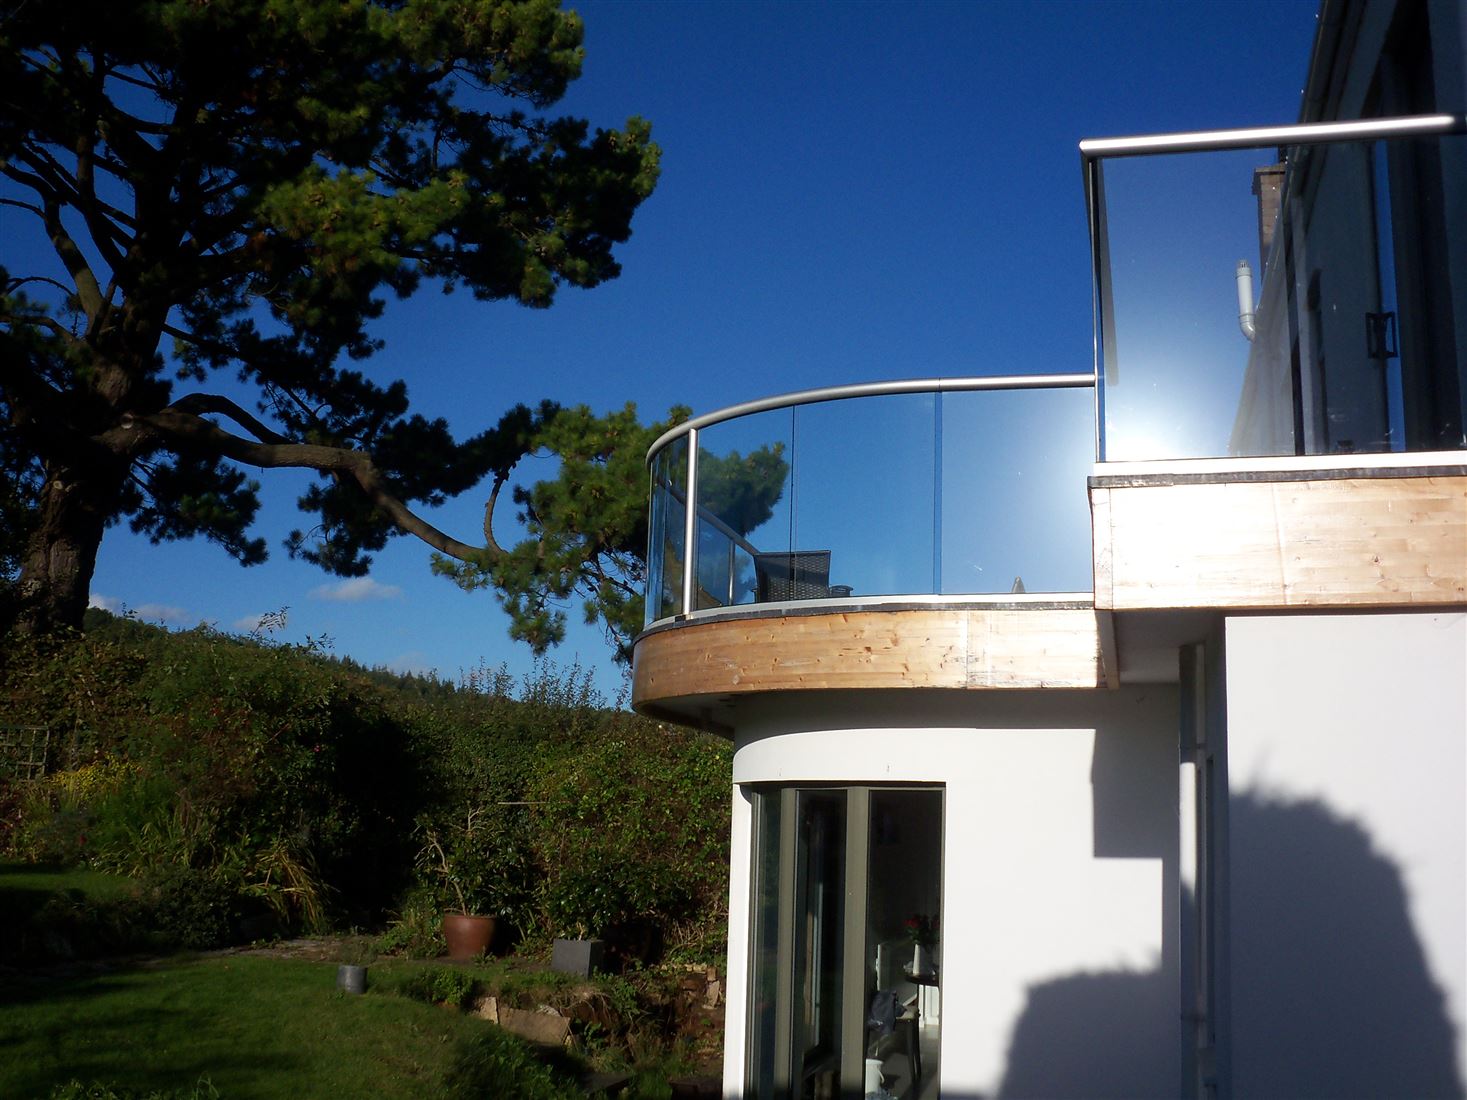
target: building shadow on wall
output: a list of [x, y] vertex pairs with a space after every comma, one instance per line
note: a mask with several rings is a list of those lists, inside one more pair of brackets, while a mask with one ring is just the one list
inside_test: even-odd
[[[1074, 975], [1033, 986], [1014, 1033], [998, 1097], [1093, 1100], [1175, 1095], [1176, 1077], [1169, 1073], [1167, 1091], [1159, 1094], [1157, 1066], [1159, 1027], [1174, 1046], [1178, 1035], [1178, 997], [1159, 974], [1117, 971]], [[1174, 1051], [1166, 1051], [1164, 1065], [1176, 1060]]]
[[[1366, 831], [1315, 801], [1288, 801], [1246, 792], [1229, 800], [1231, 858], [1232, 1095], [1346, 1100], [1356, 1097], [1463, 1098], [1453, 1027], [1410, 920], [1402, 872], [1374, 848]], [[1158, 1082], [1157, 1064], [1175, 1066], [1184, 1031], [1180, 990], [1158, 972], [1117, 971], [1077, 974], [1032, 986], [1011, 1042], [999, 1098], [1087, 1098], [1177, 1095], [1178, 1081]]]
[[1290, 801], [1249, 793], [1230, 799], [1231, 832], [1233, 1078], [1236, 1094], [1341, 1099], [1356, 1097], [1463, 1097], [1453, 1028], [1410, 919], [1404, 880], [1399, 868], [1376, 850], [1367, 831], [1315, 801]]

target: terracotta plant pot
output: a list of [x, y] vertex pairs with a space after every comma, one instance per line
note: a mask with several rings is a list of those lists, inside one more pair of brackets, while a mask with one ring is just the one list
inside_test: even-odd
[[452, 913], [444, 915], [442, 927], [449, 958], [457, 960], [469, 960], [486, 954], [493, 937], [496, 925], [496, 917]]

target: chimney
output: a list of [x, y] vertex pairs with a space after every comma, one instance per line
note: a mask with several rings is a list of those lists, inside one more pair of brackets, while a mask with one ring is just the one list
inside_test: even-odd
[[1259, 272], [1261, 276], [1265, 269], [1279, 214], [1285, 167], [1277, 163], [1254, 169], [1252, 191], [1258, 201]]

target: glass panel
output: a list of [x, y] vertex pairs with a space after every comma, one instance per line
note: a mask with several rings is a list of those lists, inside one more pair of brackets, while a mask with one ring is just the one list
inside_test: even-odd
[[1093, 460], [1094, 393], [1088, 389], [946, 393], [942, 397], [941, 545], [939, 591], [945, 594], [1029, 592], [1088, 592], [1092, 586], [1091, 530], [1087, 482]]
[[790, 599], [934, 592], [935, 464], [935, 394], [917, 394], [853, 399], [800, 407], [796, 411], [796, 450], [791, 549], [804, 572], [804, 582]]
[[686, 492], [688, 442], [685, 435], [668, 444], [653, 460], [650, 504], [647, 587], [644, 618], [647, 624], [680, 613], [685, 541], [684, 497]]
[[797, 1097], [808, 1100], [842, 1095], [840, 1079], [845, 877], [845, 791], [800, 791], [798, 802], [797, 872], [795, 896], [793, 1052], [797, 1069]]
[[1387, 360], [1394, 369], [1386, 385], [1399, 387], [1397, 431], [1403, 433], [1402, 450], [1467, 449], [1467, 135], [1438, 139], [1376, 143], [1376, 194], [1381, 273], [1386, 309], [1395, 311], [1396, 357]]
[[1307, 454], [1389, 450], [1385, 360], [1372, 355], [1371, 319], [1383, 317], [1375, 228], [1371, 145], [1355, 144], [1309, 147], [1292, 153], [1281, 226], [1287, 242], [1286, 279], [1269, 308], [1293, 302], [1297, 328]]
[[741, 552], [735, 537], [700, 516], [696, 562], [698, 578], [697, 609], [732, 606], [749, 579], [739, 575], [749, 555]]
[[779, 939], [778, 912], [779, 907], [781, 795], [778, 791], [761, 791], [754, 794], [754, 878], [751, 938], [751, 975], [749, 1021], [749, 1079], [751, 1100], [770, 1100], [776, 1095], [775, 1068], [775, 1047], [778, 982], [777, 956]]
[[880, 1074], [882, 1087], [895, 1096], [917, 1096], [919, 1085], [930, 1086], [940, 1074], [940, 914], [942, 906], [943, 793], [939, 790], [872, 789], [870, 797], [870, 823], [868, 853], [866, 970], [868, 1014], [866, 1037], [867, 1094], [871, 1092], [873, 1070]]
[[[1376, 255], [1379, 271], [1381, 309], [1391, 316], [1399, 318], [1399, 312], [1395, 274], [1395, 251], [1390, 200], [1389, 168], [1386, 142], [1377, 142], [1372, 147], [1373, 188], [1375, 207], [1373, 212], [1377, 235]], [[1388, 435], [1391, 450], [1403, 450], [1406, 437], [1402, 400], [1402, 381], [1400, 355], [1388, 358], [1385, 364], [1385, 384], [1387, 413], [1389, 417]]]
[[[755, 414], [714, 425], [700, 432], [697, 608], [871, 595], [973, 594], [1088, 591], [1091, 585], [1088, 499], [1084, 488], [1092, 456], [1094, 395], [1088, 388], [900, 395], [850, 399]], [[681, 573], [681, 495], [677, 490], [684, 452], [668, 449], [656, 462], [654, 491], [652, 528], [665, 536], [650, 548], [650, 590], [662, 592], [661, 615], [676, 613]]]
[[1104, 459], [1113, 460], [1252, 455], [1364, 453], [1467, 447], [1463, 427], [1467, 364], [1467, 203], [1467, 162], [1461, 137], [1120, 158], [1103, 163], [1102, 283], [1099, 293], [1104, 364]]
[[1232, 410], [1237, 409], [1250, 346], [1239, 325], [1237, 265], [1245, 257], [1258, 267], [1258, 202], [1250, 192], [1255, 170], [1270, 163], [1267, 151], [1241, 151], [1118, 159], [1104, 163], [1104, 201], [1110, 260], [1110, 317], [1101, 316], [1107, 332], [1104, 402], [1105, 459], [1113, 460], [1227, 455]]
[[699, 513], [698, 608], [752, 604], [758, 597], [761, 555], [788, 555], [790, 548], [793, 410], [782, 409], [743, 417], [710, 426], [700, 433], [698, 496]]

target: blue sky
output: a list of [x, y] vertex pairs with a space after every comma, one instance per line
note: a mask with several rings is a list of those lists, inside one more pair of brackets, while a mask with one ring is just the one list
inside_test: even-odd
[[[377, 378], [406, 377], [417, 407], [468, 434], [494, 421], [509, 405], [548, 398], [606, 409], [634, 401], [647, 419], [680, 402], [699, 412], [770, 393], [846, 382], [918, 376], [1089, 371], [1092, 359], [1088, 247], [1077, 142], [1084, 137], [1295, 121], [1316, 14], [1311, 0], [1252, 3], [657, 3], [597, 0], [576, 5], [586, 21], [586, 70], [558, 110], [615, 126], [634, 113], [650, 119], [664, 156], [662, 183], [637, 215], [621, 279], [589, 292], [564, 291], [553, 309], [537, 312], [428, 291], [390, 307], [379, 328], [389, 347], [366, 365]], [[432, 671], [451, 679], [481, 664], [529, 668], [528, 648], [508, 640], [505, 617], [490, 593], [466, 594], [428, 571], [428, 549], [405, 537], [388, 545], [367, 580], [343, 582], [286, 557], [279, 541], [301, 521], [292, 503], [305, 480], [271, 473], [258, 529], [273, 547], [268, 564], [243, 570], [208, 543], [150, 544], [120, 528], [108, 533], [93, 582], [93, 599], [178, 626], [207, 621], [233, 631], [261, 613], [289, 607], [283, 639], [328, 636], [336, 653], [401, 670]], [[590, 666], [610, 698], [623, 682], [598, 631], [576, 627], [554, 659]], [[473, 491], [431, 515], [440, 527], [468, 537], [479, 528], [482, 494]], [[547, 460], [530, 460], [524, 481], [553, 472]]]

